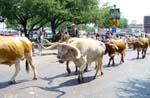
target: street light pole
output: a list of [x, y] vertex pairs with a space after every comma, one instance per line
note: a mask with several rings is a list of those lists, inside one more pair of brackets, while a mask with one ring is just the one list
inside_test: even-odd
[[114, 19], [116, 19], [116, 4], [114, 4]]

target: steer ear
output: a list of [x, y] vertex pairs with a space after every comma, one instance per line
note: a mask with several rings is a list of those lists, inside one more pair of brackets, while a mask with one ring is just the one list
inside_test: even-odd
[[81, 53], [79, 49], [75, 47], [71, 46], [70, 45], [70, 50], [73, 51], [74, 54], [77, 59], [81, 58]]

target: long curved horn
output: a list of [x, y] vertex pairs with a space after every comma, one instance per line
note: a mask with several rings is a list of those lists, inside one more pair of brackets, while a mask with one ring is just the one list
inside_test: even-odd
[[57, 43], [50, 46], [46, 47], [44, 47], [44, 49], [49, 50], [56, 49], [62, 44], [59, 43]]
[[56, 43], [51, 45], [51, 46], [46, 47], [40, 43], [38, 41], [38, 45], [41, 45], [39, 46], [46, 50], [58, 49], [56, 48], [61, 45], [59, 44], [61, 43]]
[[46, 39], [43, 40], [49, 45], [52, 45], [58, 43], [56, 42], [51, 42]]
[[45, 47], [45, 46], [41, 44], [39, 40], [37, 40], [37, 44], [42, 48], [46, 50], [58, 49], [56, 48], [61, 44], [57, 42], [53, 43], [48, 41], [49, 40], [43, 40], [49, 43], [48, 44], [51, 46]]

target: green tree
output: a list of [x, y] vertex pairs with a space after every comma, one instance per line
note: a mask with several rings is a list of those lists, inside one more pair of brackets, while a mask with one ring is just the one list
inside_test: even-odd
[[92, 18], [93, 13], [92, 12], [96, 9], [98, 8], [98, 0], [53, 0], [55, 1], [53, 5], [55, 5], [46, 9], [50, 10], [46, 12], [48, 12], [48, 15], [46, 16], [45, 17], [50, 20], [52, 32], [55, 34], [56, 32], [55, 30], [62, 24], [66, 22], [74, 23], [78, 25], [78, 24], [89, 23], [91, 22], [93, 17]]
[[[110, 9], [112, 9], [112, 5], [111, 7], [109, 3], [106, 3], [100, 7], [100, 13], [99, 11], [100, 15], [100, 18], [98, 22], [98, 26], [101, 28], [110, 28], [111, 27], [110, 24]], [[118, 21], [118, 27], [121, 28], [126, 28], [128, 25], [128, 20], [126, 18], [122, 17], [120, 17], [120, 19]]]
[[0, 14], [6, 18], [8, 23], [11, 24], [20, 24], [23, 28], [23, 30], [26, 36], [29, 37], [29, 35], [27, 31], [31, 31], [35, 29], [38, 29], [43, 26], [46, 22], [44, 21], [46, 21], [42, 16], [41, 18], [40, 11], [43, 11], [40, 8], [42, 7], [41, 4], [40, 0], [36, 1], [38, 0], [9, 0], [11, 1], [5, 0], [0, 0]]
[[110, 15], [109, 13], [111, 8], [113, 7], [108, 4], [110, 3], [106, 3], [104, 4], [100, 7], [100, 18], [98, 24], [99, 27], [102, 28], [110, 28], [110, 21], [109, 16], [110, 18], [109, 14]]
[[127, 19], [123, 17], [123, 19], [122, 17], [119, 21], [118, 19], [118, 27], [121, 28], [127, 28], [128, 26], [128, 20]]
[[[14, 25], [15, 24], [16, 26], [21, 25], [22, 28], [23, 26], [23, 31], [24, 31], [27, 37], [28, 37], [28, 31], [31, 32], [29, 31], [37, 30], [45, 26], [45, 24], [50, 24], [51, 29], [54, 35], [56, 32], [56, 30], [59, 26], [68, 24], [67, 25], [68, 27], [69, 23], [81, 24], [84, 24], [93, 23], [99, 26], [99, 27], [108, 28], [110, 27], [109, 18], [109, 11], [111, 7], [107, 3], [101, 7], [97, 6], [99, 5], [98, 1], [100, 0], [9, 0], [11, 1], [5, 0], [0, 0], [0, 15], [6, 17], [7, 21], [7, 23]], [[65, 28], [65, 26], [61, 26], [64, 28]]]

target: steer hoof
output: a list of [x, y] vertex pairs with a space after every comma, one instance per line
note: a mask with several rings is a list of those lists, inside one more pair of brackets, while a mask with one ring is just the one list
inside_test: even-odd
[[85, 82], [83, 80], [79, 80], [78, 78], [78, 83], [80, 84]]
[[37, 80], [37, 77], [34, 77], [33, 80]]
[[96, 79], [96, 76], [94, 76], [93, 79]]
[[71, 72], [71, 70], [69, 69], [67, 69], [68, 74], [72, 73]]
[[125, 62], [121, 61], [120, 64], [123, 64]]
[[89, 69], [85, 68], [84, 72], [87, 72], [88, 70]]
[[75, 71], [74, 74], [75, 75], [79, 74], [79, 72], [77, 71]]
[[15, 84], [17, 82], [15, 80], [11, 80], [7, 83], [10, 84]]
[[144, 57], [146, 56], [142, 56], [142, 59], [146, 58]]
[[102, 73], [101, 71], [101, 75], [104, 75], [103, 71]]
[[82, 78], [78, 78], [78, 83], [80, 84], [84, 82], [84, 79]]

